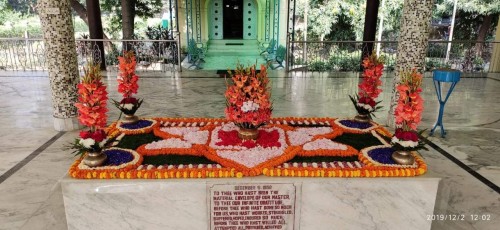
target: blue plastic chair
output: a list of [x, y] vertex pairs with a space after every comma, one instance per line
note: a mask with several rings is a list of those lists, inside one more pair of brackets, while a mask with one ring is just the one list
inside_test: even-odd
[[[447, 101], [457, 83], [460, 81], [461, 73], [460, 71], [452, 69], [437, 69], [433, 71], [433, 80], [437, 95], [440, 106], [439, 111], [438, 118], [436, 123], [430, 132], [430, 135], [433, 135], [436, 128], [439, 126], [441, 127], [441, 137], [445, 138], [446, 132], [444, 128], [443, 121], [444, 108]], [[443, 101], [442, 95], [441, 84], [446, 82], [451, 84], [449, 89], [444, 100]]]

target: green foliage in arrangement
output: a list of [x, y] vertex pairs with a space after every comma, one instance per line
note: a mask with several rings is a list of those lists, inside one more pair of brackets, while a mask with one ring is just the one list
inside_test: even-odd
[[163, 139], [159, 137], [158, 137], [151, 133], [146, 134], [130, 135], [125, 135], [120, 141], [116, 147], [128, 149], [136, 150], [139, 146], [156, 141]]

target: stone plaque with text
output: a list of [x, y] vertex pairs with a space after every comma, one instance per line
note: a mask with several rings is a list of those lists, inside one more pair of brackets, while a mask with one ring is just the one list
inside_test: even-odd
[[253, 184], [214, 184], [209, 186], [209, 198], [210, 230], [229, 230], [252, 229], [281, 229], [290, 230], [294, 229], [294, 225], [296, 192], [296, 188], [294, 184], [269, 183], [257, 183]]

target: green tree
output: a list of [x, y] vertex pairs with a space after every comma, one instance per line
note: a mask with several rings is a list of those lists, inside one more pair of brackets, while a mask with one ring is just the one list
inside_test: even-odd
[[24, 15], [32, 15], [36, 13], [36, 7], [37, 1], [35, 0], [9, 0], [7, 1], [12, 9], [16, 12], [18, 12]]
[[0, 25], [4, 25], [7, 21], [14, 22], [21, 18], [21, 15], [13, 10], [12, 6], [9, 4], [7, 0], [0, 0]]
[[[298, 0], [296, 7], [296, 11], [299, 27], [303, 27], [307, 24], [308, 37], [312, 39], [324, 40], [325, 38], [331, 40], [352, 40], [361, 37], [362, 31], [362, 20], [364, 17], [364, 10], [359, 10], [364, 8], [364, 0], [346, 0], [342, 1], [330, 0]], [[307, 16], [305, 11], [305, 6], [308, 6]], [[307, 23], [303, 20], [307, 17]]]
[[135, 16], [143, 18], [147, 18], [152, 17], [156, 14], [160, 12], [162, 7], [162, 0], [105, 0], [101, 2], [101, 9], [105, 12], [109, 12], [111, 16], [111, 21], [110, 28], [106, 28], [112, 33], [113, 33], [121, 29], [122, 31], [122, 39], [132, 39], [134, 34], [134, 20]]
[[[399, 33], [401, 19], [404, 0], [385, 0], [384, 7], [380, 7], [379, 12], [379, 18], [384, 17], [382, 40], [397, 40]], [[379, 29], [377, 26], [377, 30]]]
[[[497, 22], [500, 11], [500, 0], [457, 0], [457, 6], [456, 23], [453, 36], [455, 40], [475, 40], [480, 43], [476, 43], [475, 49], [476, 55], [481, 55], [483, 46], [480, 42], [484, 42], [488, 37], [488, 35], [492, 35]], [[453, 8], [454, 0], [437, 0], [436, 4], [435, 17], [451, 17]]]

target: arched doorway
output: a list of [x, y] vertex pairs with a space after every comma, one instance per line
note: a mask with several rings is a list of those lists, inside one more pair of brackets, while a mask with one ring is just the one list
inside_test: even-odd
[[257, 4], [255, 0], [213, 0], [209, 5], [208, 23], [209, 31], [209, 39], [243, 39], [248, 40], [253, 39], [257, 39], [257, 23], [258, 17]]

